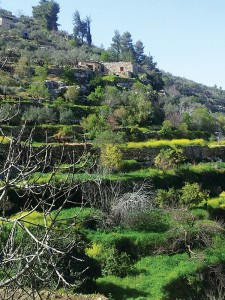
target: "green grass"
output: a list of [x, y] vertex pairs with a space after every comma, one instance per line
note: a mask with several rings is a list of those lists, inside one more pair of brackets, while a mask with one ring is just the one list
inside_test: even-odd
[[184, 275], [194, 274], [198, 268], [202, 265], [201, 261], [194, 259], [190, 260], [187, 254], [177, 254], [172, 256], [164, 255], [145, 257], [138, 261], [134, 266], [136, 275], [134, 276], [130, 275], [123, 278], [112, 276], [103, 277], [97, 280], [99, 291], [107, 295], [111, 294], [113, 299], [118, 300], [135, 300], [139, 299], [142, 300], [146, 299], [151, 300], [157, 300], [166, 299], [166, 295], [167, 293], [165, 289], [170, 283]]
[[[27, 211], [22, 211], [10, 217], [10, 220], [15, 220], [19, 218], [21, 222], [22, 222], [27, 226], [40, 225], [44, 226], [44, 217], [43, 213], [36, 211], [31, 212]], [[51, 221], [51, 220], [50, 216], [46, 216], [47, 224], [50, 225]]]
[[180, 170], [184, 169], [182, 170], [188, 169], [188, 170], [198, 174], [206, 172], [213, 172], [217, 171], [220, 172], [225, 170], [225, 162], [210, 162], [206, 163], [202, 162], [200, 163], [195, 165], [191, 164], [185, 164], [181, 166], [180, 165]]
[[[53, 212], [46, 217], [47, 223], [47, 225], [50, 225], [53, 219], [56, 217], [56, 222], [60, 222], [60, 220], [66, 220], [75, 219], [79, 222], [91, 215], [98, 212], [99, 211], [90, 208], [86, 208], [81, 206], [82, 207], [75, 207], [66, 209], [62, 209], [58, 214], [58, 210], [52, 211]], [[18, 219], [22, 222], [27, 226], [39, 225], [44, 226], [44, 217], [43, 213], [36, 211], [31, 212], [27, 211], [23, 211], [15, 214], [10, 217], [9, 220], [14, 220]]]
[[[181, 177], [186, 176], [188, 171], [189, 177], [195, 174], [196, 175], [213, 172], [215, 175], [215, 172], [223, 174], [225, 171], [225, 162], [211, 162], [209, 163], [200, 163], [196, 165], [186, 164], [180, 166], [179, 169], [174, 168], [169, 170], [165, 171], [155, 168], [150, 168], [140, 169], [132, 171], [123, 172], [105, 175], [102, 175], [102, 178], [110, 180], [128, 180], [153, 179], [151, 180], [157, 179], [161, 180], [179, 176]], [[63, 172], [63, 164], [61, 170], [60, 167], [55, 177], [56, 182], [63, 182], [66, 180], [77, 180], [78, 182], [86, 180], [94, 180], [96, 177], [99, 178], [99, 174], [78, 173], [73, 175], [65, 172]], [[39, 183], [43, 183], [48, 181], [51, 177], [51, 173], [46, 173], [42, 174], [37, 172], [32, 175], [31, 181], [36, 181]], [[127, 162], [127, 167], [131, 169], [139, 166], [132, 160]], [[79, 168], [79, 164], [75, 167]]]
[[122, 165], [122, 171], [126, 172], [133, 171], [140, 169], [141, 169], [141, 165], [135, 160], [133, 159], [129, 159], [131, 160], [123, 160]]
[[154, 168], [145, 168], [147, 169], [142, 169], [125, 173], [110, 174], [106, 177], [109, 179], [114, 180], [127, 180], [144, 179], [165, 178], [169, 176], [174, 176], [175, 174], [175, 170], [172, 169], [165, 172], [161, 170]]
[[66, 209], [62, 209], [59, 213], [59, 215], [57, 210], [52, 212], [52, 217], [56, 216], [56, 214], [58, 214], [57, 217], [59, 219], [64, 219], [79, 218], [80, 220], [84, 219], [89, 216], [96, 211], [94, 209], [86, 207], [82, 207], [82, 206], [80, 207], [74, 207]]
[[[64, 128], [68, 128], [69, 126], [69, 128], [74, 127], [72, 128], [81, 127], [78, 125], [66, 125], [50, 124], [43, 124], [39, 125], [36, 125], [35, 128], [51, 129], [54, 129], [59, 130]], [[32, 126], [29, 127], [33, 128]]]
[[103, 81], [107, 81], [114, 82], [117, 78], [118, 80], [118, 76], [114, 75], [105, 75], [107, 76], [103, 76], [102, 79]]
[[89, 239], [94, 243], [100, 244], [104, 247], [111, 247], [115, 245], [119, 246], [121, 251], [124, 251], [135, 255], [135, 256], [139, 255], [144, 256], [151, 254], [156, 245], [160, 245], [167, 241], [168, 237], [167, 233], [165, 232], [160, 233], [156, 232], [149, 232], [132, 230], [128, 230], [122, 229], [124, 230], [120, 230], [114, 231], [113, 230], [107, 231], [91, 231], [87, 232]]

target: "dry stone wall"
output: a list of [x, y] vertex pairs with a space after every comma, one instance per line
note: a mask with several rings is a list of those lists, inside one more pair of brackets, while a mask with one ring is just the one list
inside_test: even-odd
[[[183, 148], [183, 152], [187, 162], [197, 163], [203, 161], [218, 161], [220, 160], [225, 161], [225, 146], [220, 146], [212, 148], [210, 148], [206, 146], [202, 147], [203, 146], [187, 146]], [[139, 162], [149, 163], [147, 164], [153, 165], [155, 157], [159, 154], [161, 148], [160, 147], [150, 148], [145, 147], [147, 148], [141, 148], [123, 149], [123, 159], [127, 160], [131, 159], [135, 159]]]

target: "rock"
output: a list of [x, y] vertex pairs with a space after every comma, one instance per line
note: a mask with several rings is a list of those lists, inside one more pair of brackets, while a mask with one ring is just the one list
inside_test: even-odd
[[52, 95], [53, 97], [57, 97], [63, 94], [66, 90], [66, 83], [62, 81], [50, 80], [45, 80], [45, 84], [47, 87], [49, 91]]

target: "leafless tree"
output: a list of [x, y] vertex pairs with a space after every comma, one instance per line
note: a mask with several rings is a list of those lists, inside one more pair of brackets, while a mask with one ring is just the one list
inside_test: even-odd
[[200, 277], [203, 284], [203, 288], [205, 293], [205, 299], [212, 300], [224, 300], [225, 298], [225, 270], [223, 264], [217, 264], [219, 265], [214, 265], [210, 266], [200, 274]]
[[[79, 235], [74, 234], [73, 228], [77, 222], [78, 214], [74, 215], [69, 222], [61, 219], [60, 214], [63, 208], [73, 200], [73, 196], [79, 185], [75, 178], [75, 170], [76, 164], [81, 162], [83, 157], [76, 158], [71, 154], [71, 163], [66, 167], [70, 172], [61, 180], [58, 174], [63, 161], [64, 151], [63, 147], [58, 159], [53, 158], [52, 148], [46, 142], [45, 146], [38, 148], [33, 147], [33, 131], [25, 138], [25, 125], [20, 132], [16, 137], [10, 136], [5, 136], [3, 130], [0, 146], [1, 155], [0, 166], [0, 209], [1, 213], [0, 222], [0, 299], [47, 299], [41, 294], [42, 289], [53, 290], [63, 286], [77, 286], [81, 281], [84, 270], [81, 266], [83, 260], [79, 252], [83, 245]], [[17, 214], [13, 217], [9, 216], [8, 211], [16, 206]], [[36, 223], [32, 216], [37, 211], [42, 218]], [[80, 203], [80, 211], [84, 205]], [[80, 268], [75, 269], [76, 263]], [[84, 157], [86, 157], [84, 149]]]
[[167, 253], [174, 254], [180, 252], [186, 252], [189, 258], [193, 258], [202, 259], [195, 251], [196, 248], [210, 247], [212, 243], [212, 237], [216, 234], [223, 232], [223, 225], [218, 222], [214, 221], [205, 222], [199, 219], [186, 209], [182, 208], [183, 209], [171, 209], [171, 216], [173, 221], [173, 225], [168, 232], [168, 234], [170, 237], [166, 244], [161, 246], [155, 251], [157, 254], [162, 253]]
[[113, 180], [107, 180], [102, 176], [98, 175], [90, 181], [87, 181], [82, 187], [83, 201], [89, 203], [93, 207], [100, 208], [103, 213], [103, 226], [110, 227], [126, 221], [131, 214], [145, 211], [154, 207], [154, 191], [153, 187], [151, 183], [146, 181], [137, 183], [133, 183], [129, 185], [126, 184], [121, 181]]

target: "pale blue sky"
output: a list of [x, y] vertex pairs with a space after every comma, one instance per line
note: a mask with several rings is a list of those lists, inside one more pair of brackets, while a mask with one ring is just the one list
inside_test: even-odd
[[[200, 83], [212, 86], [216, 84], [225, 88], [225, 0], [107, 0], [56, 0], [60, 6], [59, 22], [62, 29], [72, 33], [72, 15], [75, 10], [79, 10], [83, 19], [86, 15], [91, 16], [92, 22], [91, 26], [93, 39], [94, 44], [100, 46], [102, 43], [106, 48], [110, 46], [111, 40], [114, 34], [114, 30], [117, 29], [122, 33], [128, 30], [132, 35], [134, 43], [139, 39], [144, 43], [146, 54], [151, 53], [157, 63], [159, 68], [174, 75], [188, 78]], [[11, 11], [16, 15], [20, 10], [26, 15], [32, 15], [32, 6], [38, 5], [39, 0], [1, 0], [1, 7]]]

